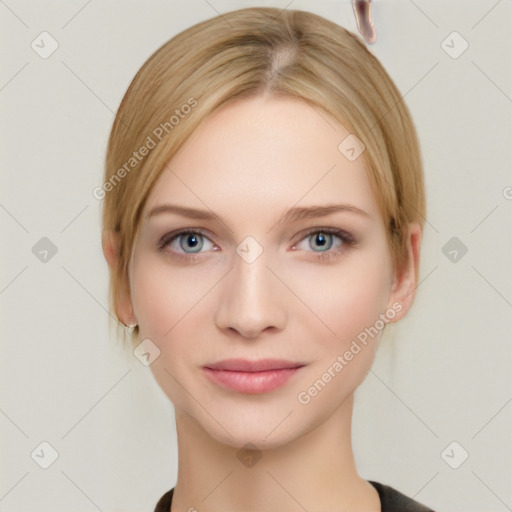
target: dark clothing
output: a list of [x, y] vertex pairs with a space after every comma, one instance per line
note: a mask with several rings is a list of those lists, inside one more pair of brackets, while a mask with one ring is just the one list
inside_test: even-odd
[[[372, 481], [368, 481], [378, 492], [381, 503], [381, 512], [435, 512], [429, 508], [415, 501], [396, 490], [388, 486]], [[170, 510], [174, 488], [165, 493], [159, 501], [154, 511], [155, 512], [169, 512]]]
[[381, 503], [381, 512], [434, 512], [432, 509], [415, 501], [396, 490], [388, 486], [372, 481], [368, 481], [377, 489]]

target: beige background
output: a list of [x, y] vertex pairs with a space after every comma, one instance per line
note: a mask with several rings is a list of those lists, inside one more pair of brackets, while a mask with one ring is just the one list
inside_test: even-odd
[[[176, 482], [176, 446], [172, 407], [151, 377], [150, 370], [108, 338], [107, 269], [101, 253], [99, 215], [101, 204], [91, 193], [101, 183], [106, 142], [117, 106], [135, 73], [152, 52], [179, 31], [199, 21], [241, 7], [262, 5], [311, 10], [355, 31], [356, 27], [350, 1], [248, 1], [238, 0], [138, 1], [44, 1], [7, 0], [0, 2], [0, 24], [3, 50], [0, 77], [2, 180], [0, 199], [1, 246], [0, 295], [2, 342], [0, 374], [0, 511], [152, 511], [157, 499]], [[510, 34], [512, 7], [511, 0], [375, 0], [373, 10], [378, 39], [370, 48], [383, 63], [404, 96], [417, 125], [424, 158], [428, 200], [428, 212], [417, 301], [407, 318], [385, 337], [369, 376], [358, 391], [354, 422], [354, 442], [359, 470], [364, 477], [386, 483], [441, 512], [512, 511], [512, 385], [511, 381], [512, 273], [510, 267], [512, 243], [512, 56]], [[58, 251], [44, 262], [36, 257], [46, 236]], [[44, 59], [31, 46], [32, 41], [49, 51], [51, 42], [44, 30], [59, 44], [55, 52]], [[455, 262], [444, 254], [464, 244], [468, 252]], [[47, 470], [39, 466], [51, 460], [51, 448], [40, 443], [47, 441], [59, 456]], [[470, 46], [455, 59], [443, 49], [450, 45], [452, 54], [462, 49], [463, 39]], [[447, 464], [458, 465], [467, 451], [470, 457], [456, 469]]]

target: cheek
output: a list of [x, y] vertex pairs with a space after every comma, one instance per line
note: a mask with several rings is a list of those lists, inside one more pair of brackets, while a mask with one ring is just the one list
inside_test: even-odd
[[307, 324], [310, 332], [317, 332], [327, 345], [341, 348], [360, 334], [364, 329], [373, 325], [386, 308], [389, 291], [389, 277], [385, 260], [376, 256], [380, 253], [376, 250], [350, 254], [350, 256], [334, 265], [302, 265], [300, 269], [290, 267], [285, 280], [300, 300], [297, 304], [295, 314]]
[[352, 339], [356, 337], [367, 328], [374, 324], [386, 307], [386, 284], [387, 280], [378, 267], [366, 268], [359, 273], [354, 272], [349, 275], [344, 283], [344, 291], [340, 295], [337, 308], [331, 307], [330, 313], [335, 322], [336, 330], [343, 339]]
[[186, 383], [195, 370], [195, 359], [204, 353], [204, 342], [201, 338], [207, 319], [207, 308], [211, 306], [208, 295], [209, 291], [214, 289], [215, 279], [210, 275], [201, 275], [199, 270], [175, 268], [159, 259], [149, 256], [142, 265], [134, 266], [131, 278], [133, 309], [139, 325], [141, 339], [149, 338], [160, 350], [160, 356], [151, 364], [150, 368], [158, 384], [174, 405], [186, 410], [190, 408], [188, 397], [179, 383]]
[[199, 311], [198, 306], [212, 288], [218, 279], [211, 273], [202, 272], [199, 266], [186, 269], [173, 266], [162, 258], [149, 255], [143, 255], [138, 260], [145, 263], [133, 266], [131, 278], [131, 294], [135, 317], [137, 318], [141, 335], [155, 340], [157, 344], [164, 345], [175, 335], [175, 331], [184, 324]]
[[180, 306], [181, 302], [176, 301], [178, 294], [176, 289], [168, 286], [167, 279], [163, 276], [158, 276], [155, 272], [147, 271], [143, 271], [139, 269], [135, 271], [132, 283], [132, 300], [135, 316], [139, 324], [140, 334], [156, 342], [161, 339], [166, 332], [178, 321], [181, 307]]
[[315, 286], [303, 287], [301, 292], [308, 295], [307, 301], [315, 315], [304, 315], [300, 330], [309, 332], [315, 343], [314, 360], [296, 395], [305, 416], [326, 417], [362, 383], [371, 368], [384, 324], [381, 319], [386, 307], [388, 275], [384, 271], [386, 267], [379, 264], [371, 257], [361, 259], [344, 268], [339, 267], [338, 272], [332, 272], [320, 280], [318, 274]]

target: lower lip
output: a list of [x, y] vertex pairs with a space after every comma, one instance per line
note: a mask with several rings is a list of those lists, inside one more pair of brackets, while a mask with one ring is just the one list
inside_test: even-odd
[[214, 382], [222, 386], [241, 393], [258, 394], [272, 391], [283, 386], [300, 368], [279, 369], [257, 372], [229, 371], [227, 370], [214, 370], [207, 367], [203, 368], [207, 377]]

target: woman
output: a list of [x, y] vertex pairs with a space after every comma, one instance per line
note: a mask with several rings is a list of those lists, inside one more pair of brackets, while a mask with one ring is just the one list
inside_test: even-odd
[[425, 196], [420, 151], [412, 119], [394, 83], [358, 36], [313, 13], [251, 7], [229, 13], [188, 28], [158, 49], [138, 72], [121, 103], [109, 138], [104, 187], [103, 250], [111, 271], [111, 307], [123, 324], [131, 327], [131, 341], [137, 356], [145, 359], [158, 383], [174, 405], [178, 440], [178, 478], [175, 486], [161, 498], [154, 512], [211, 511], [424, 511], [431, 510], [384, 484], [366, 480], [358, 474], [352, 449], [351, 428], [354, 392], [368, 374], [385, 324], [400, 320], [411, 307], [418, 279], [420, 246], [425, 214]]

